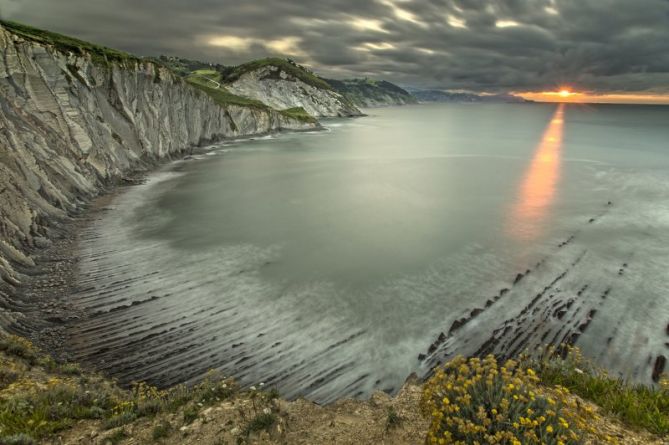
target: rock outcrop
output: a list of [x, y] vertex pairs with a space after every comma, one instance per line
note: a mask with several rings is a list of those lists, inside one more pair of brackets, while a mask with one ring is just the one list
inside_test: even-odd
[[[83, 42], [81, 48], [72, 45], [76, 40], [36, 30], [35, 38], [10, 24], [0, 24], [0, 307], [8, 307], [8, 292], [22, 281], [19, 271], [34, 265], [29, 252], [49, 244], [53, 223], [73, 212], [105, 186], [134, 171], [183, 152], [193, 146], [221, 138], [253, 135], [283, 130], [303, 130], [319, 127], [318, 122], [295, 118], [275, 110], [235, 105], [222, 105], [176, 76], [168, 69], [152, 62], [130, 57], [125, 60], [110, 59], [102, 52], [88, 52], [87, 48], [103, 49]], [[335, 97], [327, 96], [333, 110], [338, 110]], [[62, 41], [53, 42], [41, 36], [61, 37]], [[0, 310], [0, 326], [5, 321]]]
[[260, 101], [276, 109], [281, 110], [299, 107], [303, 108], [307, 113], [315, 117], [345, 117], [362, 115], [361, 111], [342, 95], [332, 89], [328, 83], [303, 68], [282, 59], [264, 59], [236, 67], [225, 86], [231, 93]]

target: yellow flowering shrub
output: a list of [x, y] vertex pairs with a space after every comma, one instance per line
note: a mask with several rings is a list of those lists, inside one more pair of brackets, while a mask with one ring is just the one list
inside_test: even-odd
[[513, 445], [530, 444], [562, 445], [582, 443], [587, 427], [588, 412], [581, 412], [571, 401], [565, 388], [557, 388], [549, 393], [539, 386], [539, 379], [533, 369], [511, 359], [501, 364], [491, 355], [483, 359], [458, 357], [435, 371], [434, 375], [424, 386], [421, 408], [424, 414], [432, 419], [426, 442], [430, 444], [508, 444]]

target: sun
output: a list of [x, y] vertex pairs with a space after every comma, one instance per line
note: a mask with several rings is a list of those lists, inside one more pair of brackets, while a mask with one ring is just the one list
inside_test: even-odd
[[573, 93], [570, 91], [566, 89], [563, 89], [558, 92], [559, 96], [563, 98], [566, 98], [572, 95]]

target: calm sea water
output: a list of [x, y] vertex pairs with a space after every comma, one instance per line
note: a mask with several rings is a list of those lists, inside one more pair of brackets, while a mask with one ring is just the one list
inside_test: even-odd
[[[655, 357], [669, 353], [669, 107], [547, 104], [489, 105], [440, 104], [373, 109], [366, 118], [324, 121], [328, 131], [290, 134], [214, 145], [193, 160], [177, 162], [116, 199], [112, 207], [82, 236], [81, 291], [73, 298], [93, 315], [69, 332], [78, 358], [126, 380], [146, 379], [162, 385], [193, 379], [214, 367], [247, 383], [267, 382], [287, 396], [304, 395], [321, 402], [344, 396], [365, 396], [375, 389], [397, 390], [412, 371], [423, 375], [431, 366], [457, 353], [470, 354], [487, 350], [502, 353], [570, 338], [601, 364], [626, 377], [649, 383]], [[448, 331], [456, 319], [468, 320], [462, 327]], [[514, 284], [517, 273], [531, 272]], [[426, 353], [442, 331], [445, 335]]]

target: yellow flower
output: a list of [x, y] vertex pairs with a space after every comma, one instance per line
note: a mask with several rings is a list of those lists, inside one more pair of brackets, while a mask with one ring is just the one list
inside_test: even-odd
[[548, 425], [546, 429], [547, 434], [548, 433], [552, 433], [554, 431], [552, 426], [550, 425]]

